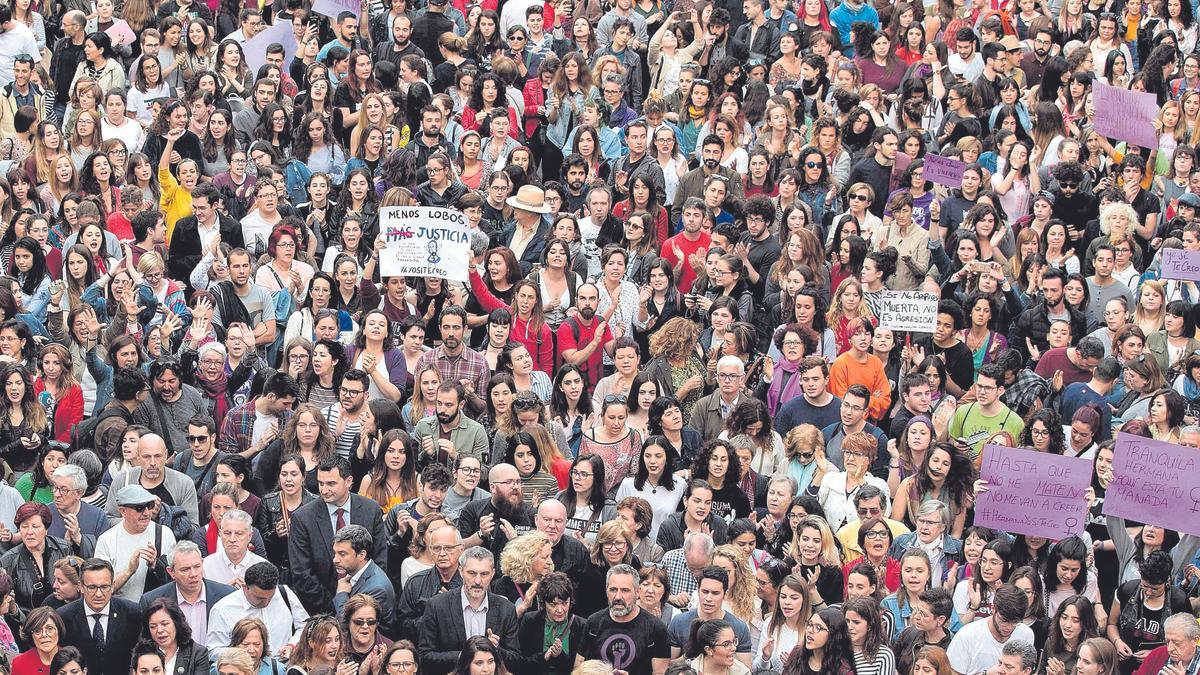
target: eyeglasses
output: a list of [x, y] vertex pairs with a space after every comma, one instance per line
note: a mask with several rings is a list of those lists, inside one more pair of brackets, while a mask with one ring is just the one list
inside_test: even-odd
[[353, 619], [352, 622], [355, 626], [360, 627], [375, 627], [378, 623], [378, 619]]
[[343, 396], [356, 396], [365, 393], [365, 390], [350, 389], [343, 386], [340, 390], [340, 394]]
[[570, 470], [570, 476], [574, 478], [586, 479], [594, 477], [594, 474], [589, 472], [584, 472], [577, 470]]
[[1048, 429], [1030, 428], [1031, 435], [1040, 436], [1050, 436], [1050, 430]]
[[854, 194], [850, 195], [849, 199], [853, 201], [867, 201], [871, 198], [867, 195], [861, 194]]
[[725, 381], [734, 381], [743, 376], [741, 373], [718, 373], [716, 376], [718, 380]]
[[843, 451], [843, 456], [846, 458], [865, 458], [868, 456], [865, 452], [851, 450], [849, 451]]
[[104, 593], [110, 591], [112, 588], [112, 584], [94, 585], [86, 585], [86, 583], [83, 587], [85, 591], [92, 594], [99, 593]]
[[461, 467], [457, 469], [457, 470], [465, 474], [470, 475], [481, 475], [481, 469], [476, 467]]
[[623, 404], [627, 402], [627, 397], [624, 395], [610, 394], [605, 397], [603, 402], [606, 404], [612, 404], [614, 403]]
[[187, 435], [186, 439], [188, 443], [202, 443], [207, 442], [210, 437], [209, 435]]
[[394, 661], [388, 663], [386, 667], [389, 670], [414, 670], [417, 664], [413, 661]]
[[285, 248], [294, 249], [296, 246], [295, 242], [288, 240], [285, 240], [277, 242], [276, 247], [279, 248]]
[[877, 530], [870, 530], [865, 533], [864, 536], [867, 539], [885, 539], [889, 537], [890, 533], [889, 531]]
[[75, 488], [58, 486], [52, 488], [53, 494], [57, 495], [68, 494], [77, 491]]
[[608, 550], [620, 550], [626, 546], [626, 542], [619, 540], [618, 541], [608, 542], [603, 544], [601, 548]]
[[713, 647], [726, 649], [734, 647], [737, 644], [735, 640], [728, 640], [720, 642], [714, 644]]

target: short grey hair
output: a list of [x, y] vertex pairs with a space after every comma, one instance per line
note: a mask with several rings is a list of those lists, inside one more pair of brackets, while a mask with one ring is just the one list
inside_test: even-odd
[[228, 511], [222, 516], [221, 521], [222, 526], [227, 521], [237, 522], [246, 524], [249, 528], [253, 529], [253, 519], [248, 513], [240, 509], [235, 508]]
[[853, 498], [853, 505], [857, 508], [861, 502], [876, 498], [880, 499], [881, 508], [886, 512], [889, 508], [889, 500], [887, 495], [879, 487], [868, 484], [863, 484], [856, 492]]
[[487, 560], [494, 568], [495, 564], [495, 558], [492, 552], [488, 549], [482, 546], [474, 546], [467, 549], [460, 555], [459, 562], [459, 567], [464, 567], [469, 561], [476, 560]]
[[[1180, 433], [1181, 436], [1185, 434], [1200, 434], [1200, 425], [1188, 425], [1181, 428]], [[55, 476], [58, 472], [56, 469]]]
[[945, 528], [949, 528], [950, 524], [950, 513], [946, 504], [940, 500], [932, 499], [927, 499], [920, 504], [917, 511], [917, 518], [935, 514], [939, 516]]
[[715, 548], [715, 543], [711, 535], [703, 532], [696, 532], [694, 531], [687, 534], [683, 543], [682, 550], [686, 556], [687, 551], [700, 549], [710, 558]]
[[88, 484], [85, 471], [79, 466], [68, 464], [64, 464], [53, 471], [52, 476], [59, 478], [66, 478], [71, 480], [71, 487], [81, 493], [85, 492]]
[[[1036, 669], [1038, 660], [1038, 654], [1036, 649], [1030, 642], [1022, 640], [1010, 640], [1002, 646], [1002, 655], [1007, 656], [1017, 656], [1021, 658], [1021, 669], [1032, 671]], [[1191, 623], [1195, 624], [1194, 618]]]
[[473, 255], [477, 256], [483, 254], [488, 248], [490, 240], [487, 234], [480, 230], [476, 230], [471, 234], [470, 245], [470, 249]]
[[725, 355], [720, 358], [717, 363], [717, 368], [724, 366], [736, 367], [740, 373], [745, 374], [745, 364], [739, 357], [732, 355]]
[[753, 438], [747, 434], [738, 434], [729, 439], [730, 444], [736, 449], [748, 449], [752, 451], [757, 449], [757, 446]]
[[373, 544], [373, 537], [370, 531], [360, 525], [352, 524], [344, 527], [336, 533], [333, 540], [334, 544], [339, 543], [349, 543], [355, 553], [363, 552], [367, 552], [369, 559]]
[[1193, 641], [1200, 640], [1200, 627], [1195, 616], [1189, 613], [1181, 612], [1170, 616], [1164, 623], [1164, 632], [1167, 630], [1182, 632], [1189, 641]]
[[799, 489], [796, 480], [790, 476], [783, 475], [770, 478], [768, 482], [768, 489], [773, 485], [780, 483], [785, 484], [791, 492], [794, 497], [797, 494]]
[[640, 573], [631, 565], [623, 563], [610, 567], [606, 574], [605, 582], [606, 588], [610, 582], [613, 576], [620, 575], [630, 575], [634, 580], [634, 587], [639, 586], [641, 580]]
[[172, 568], [175, 566], [175, 561], [180, 554], [194, 553], [203, 556], [197, 544], [189, 540], [177, 542], [169, 551], [167, 555], [168, 566]]

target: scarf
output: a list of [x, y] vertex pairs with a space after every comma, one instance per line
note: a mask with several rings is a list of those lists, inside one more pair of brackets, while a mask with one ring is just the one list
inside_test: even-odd
[[[773, 379], [768, 391], [768, 407], [772, 414], [778, 412], [781, 400], [789, 400], [795, 396], [799, 387], [799, 380], [797, 376], [798, 362], [793, 363], [782, 357], [776, 365]], [[784, 385], [784, 373], [791, 374]], [[783, 396], [786, 392], [791, 395]]]
[[690, 119], [694, 121], [698, 121], [705, 117], [707, 113], [705, 110], [698, 110], [693, 106], [689, 104], [687, 107], [687, 113]]
[[543, 638], [543, 653], [552, 647], [555, 640], [561, 638], [562, 644], [562, 653], [566, 654], [570, 652], [569, 645], [569, 620], [560, 623], [556, 623], [550, 620], [547, 616], [544, 623]]
[[215, 520], [210, 519], [210, 522], [205, 529], [205, 535], [207, 551], [210, 555], [215, 553], [218, 549], [218, 528]]
[[228, 384], [228, 376], [223, 367], [218, 377], [214, 380], [209, 381], [199, 377], [196, 378], [196, 383], [206, 397], [212, 400], [212, 410], [213, 418], [217, 420], [223, 420], [230, 408], [230, 402], [227, 390]]

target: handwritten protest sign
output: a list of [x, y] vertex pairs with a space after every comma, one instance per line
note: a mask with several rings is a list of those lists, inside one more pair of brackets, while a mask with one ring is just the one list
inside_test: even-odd
[[918, 291], [883, 291], [879, 315], [880, 327], [896, 331], [926, 332], [931, 334], [936, 326], [937, 307], [939, 298], [935, 294]]
[[961, 188], [962, 182], [962, 176], [966, 166], [964, 162], [928, 153], [924, 158], [924, 180], [954, 188]]
[[1184, 249], [1163, 248], [1161, 254], [1161, 278], [1168, 279], [1195, 281], [1200, 281], [1200, 252], [1189, 251]]
[[1171, 443], [1122, 433], [1117, 433], [1112, 467], [1113, 478], [1107, 489], [1103, 510], [1105, 514], [1157, 525], [1181, 532], [1200, 535], [1200, 466], [1200, 451]]
[[243, 44], [246, 62], [252, 72], [257, 72], [260, 67], [266, 63], [266, 50], [273, 43], [280, 43], [284, 50], [284, 63], [290, 63], [297, 50], [297, 45], [291, 21], [280, 21], [273, 25], [265, 28]]
[[1092, 466], [1091, 460], [986, 444], [983, 450], [980, 477], [989, 482], [989, 491], [979, 495], [975, 507], [975, 524], [1014, 533], [1058, 539], [1077, 534], [1085, 528], [1088, 505], [1084, 495], [1091, 482]]
[[349, 11], [357, 15], [362, 12], [362, 4], [357, 0], [314, 0], [312, 6], [312, 10], [317, 13], [336, 19], [337, 15], [344, 11]]
[[454, 209], [429, 207], [389, 207], [380, 210], [380, 235], [384, 237], [387, 246], [380, 256], [381, 274], [385, 276], [436, 277], [466, 282], [468, 278], [468, 267], [471, 260], [469, 228], [463, 213]]
[[1156, 95], [1151, 93], [1133, 91], [1110, 86], [1098, 80], [1093, 83], [1093, 95], [1095, 112], [1094, 127], [1099, 134], [1149, 148], [1157, 148], [1157, 135], [1152, 123], [1157, 117], [1159, 110]]

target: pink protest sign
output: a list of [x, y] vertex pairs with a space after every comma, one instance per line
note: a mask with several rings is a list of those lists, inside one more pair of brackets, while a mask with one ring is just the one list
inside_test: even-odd
[[312, 5], [312, 10], [317, 13], [336, 19], [337, 15], [344, 11], [348, 11], [357, 15], [362, 13], [362, 4], [357, 0], [315, 0]]
[[1168, 279], [1194, 281], [1200, 281], [1200, 252], [1189, 251], [1184, 249], [1175, 249], [1163, 248], [1161, 258], [1161, 278]]
[[1117, 433], [1112, 468], [1113, 476], [1105, 494], [1104, 513], [1187, 533], [1200, 535], [1200, 458], [1200, 450], [1162, 441], [1121, 433]]
[[1132, 91], [1110, 86], [1098, 80], [1093, 85], [1093, 97], [1095, 113], [1094, 128], [1100, 135], [1125, 141], [1145, 148], [1157, 148], [1157, 134], [1153, 125], [1159, 111], [1156, 94]]
[[964, 162], [928, 153], [924, 158], [924, 180], [954, 188], [961, 188], [962, 182], [962, 176], [966, 166]]
[[999, 529], [1007, 532], [1058, 539], [1080, 533], [1085, 528], [1088, 505], [1084, 495], [1091, 482], [1092, 462], [1086, 459], [1042, 453], [1026, 449], [987, 445], [983, 449], [980, 477], [989, 482], [988, 492], [979, 494], [975, 510], [975, 524]]

